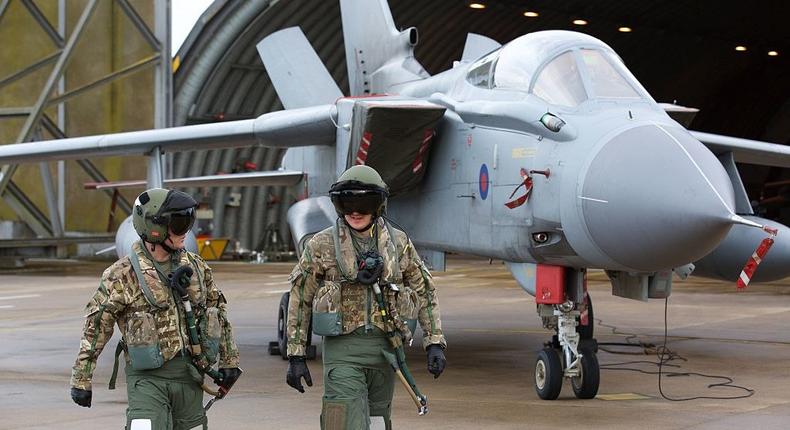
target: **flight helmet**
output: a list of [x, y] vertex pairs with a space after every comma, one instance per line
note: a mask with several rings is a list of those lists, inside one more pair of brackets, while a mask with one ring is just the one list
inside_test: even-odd
[[366, 165], [356, 165], [346, 170], [330, 188], [329, 195], [339, 217], [356, 212], [363, 214], [371, 214], [375, 218], [382, 215], [385, 210], [387, 198], [389, 194], [388, 187], [376, 170]]
[[152, 188], [140, 194], [135, 201], [133, 209], [133, 225], [137, 233], [144, 241], [155, 244], [163, 244], [167, 239], [170, 231], [177, 235], [183, 235], [192, 228], [195, 220], [195, 209], [198, 203], [188, 194], [180, 191], [157, 188]]

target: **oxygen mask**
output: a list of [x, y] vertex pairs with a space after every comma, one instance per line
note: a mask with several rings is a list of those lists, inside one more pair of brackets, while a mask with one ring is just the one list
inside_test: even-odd
[[372, 285], [378, 281], [383, 271], [384, 263], [382, 257], [374, 250], [370, 250], [358, 256], [357, 261], [358, 270], [357, 273], [357, 281], [365, 285]]

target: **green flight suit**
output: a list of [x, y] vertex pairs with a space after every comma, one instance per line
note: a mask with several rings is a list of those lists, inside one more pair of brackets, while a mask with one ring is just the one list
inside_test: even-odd
[[[183, 306], [163, 279], [147, 251], [138, 240], [133, 245], [131, 254], [118, 260], [103, 273], [99, 287], [86, 307], [86, 318], [78, 355], [72, 370], [71, 386], [85, 390], [92, 390], [92, 378], [98, 358], [117, 326], [125, 344], [127, 387], [129, 406], [127, 410], [127, 429], [133, 429], [132, 419], [150, 420], [152, 430], [187, 430], [199, 426], [205, 428], [206, 420], [202, 405], [201, 377], [191, 362], [186, 348], [190, 344]], [[173, 270], [176, 266], [191, 265], [195, 271], [191, 284], [187, 291], [203, 336], [204, 350], [220, 368], [234, 368], [239, 366], [239, 352], [234, 338], [232, 326], [227, 317], [227, 304], [224, 296], [215, 284], [211, 269], [197, 254], [182, 252], [178, 261], [163, 270]], [[132, 258], [136, 258], [144, 284], [140, 284]], [[142, 366], [134, 361], [141, 358], [146, 362]]]
[[[378, 284], [386, 286], [395, 285], [399, 292], [386, 287], [385, 302], [399, 332], [407, 345], [413, 336], [408, 320], [418, 320], [423, 333], [422, 347], [434, 344], [447, 346], [442, 330], [437, 294], [431, 277], [405, 233], [386, 225], [384, 219], [378, 219], [374, 227], [363, 235], [353, 231], [339, 219], [336, 226], [317, 233], [307, 244], [299, 262], [292, 272], [287, 327], [289, 356], [304, 356], [311, 317], [316, 334], [324, 335], [323, 351], [324, 369], [324, 392], [321, 425], [324, 430], [369, 429], [369, 417], [383, 417], [387, 428], [391, 428], [390, 413], [394, 382], [394, 373], [381, 351], [393, 351], [385, 334], [390, 324], [383, 319], [372, 288], [356, 281], [358, 247], [375, 248], [385, 264]], [[325, 335], [328, 326], [335, 326], [334, 332]]]

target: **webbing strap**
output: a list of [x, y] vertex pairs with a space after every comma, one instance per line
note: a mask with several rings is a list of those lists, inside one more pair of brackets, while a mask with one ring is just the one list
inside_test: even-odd
[[111, 390], [115, 390], [119, 363], [119, 359], [121, 352], [125, 350], [125, 344], [123, 340], [120, 340], [117, 345], [114, 356], [114, 361], [112, 373], [109, 382], [108, 388]]
[[335, 253], [335, 258], [337, 266], [344, 280], [353, 281], [348, 275], [342, 262], [340, 245], [339, 230], [338, 224], [339, 218], [338, 218], [333, 229], [333, 238]]
[[198, 282], [200, 287], [200, 291], [202, 291], [206, 292], [203, 277], [200, 272], [199, 268], [192, 256], [191, 257], [190, 253], [185, 251], [190, 264], [193, 268], [196, 275], [198, 279]]
[[133, 249], [129, 257], [136, 276], [141, 289], [147, 302], [152, 306], [159, 309], [165, 309], [169, 306], [166, 303], [162, 305], [158, 304], [143, 275], [140, 264], [139, 257]]
[[392, 243], [395, 248], [396, 252], [398, 256], [398, 262], [400, 262], [402, 256], [401, 253], [402, 251], [399, 249], [397, 241], [395, 238], [394, 232], [392, 227], [390, 223], [385, 220], [385, 225], [387, 229], [390, 243]]

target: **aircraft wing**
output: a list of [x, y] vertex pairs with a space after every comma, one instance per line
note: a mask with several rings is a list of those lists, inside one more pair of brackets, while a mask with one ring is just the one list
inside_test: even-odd
[[16, 144], [0, 145], [0, 164], [7, 164], [114, 156], [148, 154], [157, 147], [164, 152], [251, 146], [256, 145], [279, 148], [316, 145], [335, 145], [337, 109], [333, 103], [305, 108], [272, 112], [253, 119], [159, 129]]
[[[263, 171], [243, 173], [212, 175], [195, 177], [166, 179], [162, 182], [165, 188], [175, 187], [208, 187], [219, 186], [223, 187], [236, 186], [289, 186], [298, 184], [304, 177], [304, 172], [282, 170], [284, 171]], [[127, 181], [91, 182], [84, 184], [85, 189], [96, 189], [94, 190], [125, 188], [143, 188], [147, 186], [147, 180], [131, 180]]]
[[779, 167], [790, 168], [790, 146], [761, 141], [733, 137], [694, 131], [689, 131], [691, 135], [706, 145], [714, 154], [719, 155], [729, 152], [733, 154], [736, 162]]

